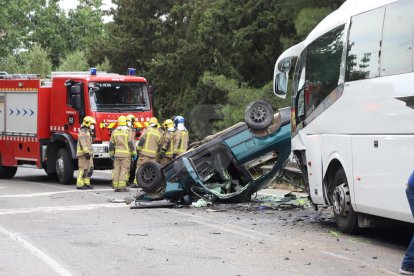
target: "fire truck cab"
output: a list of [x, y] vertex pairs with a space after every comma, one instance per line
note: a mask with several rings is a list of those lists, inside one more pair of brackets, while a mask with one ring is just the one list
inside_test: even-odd
[[52, 73], [52, 80], [42, 80], [35, 75], [17, 75], [9, 74], [0, 79], [0, 178], [12, 178], [20, 166], [39, 168], [43, 168], [48, 175], [57, 177], [60, 183], [67, 184], [72, 182], [74, 172], [77, 168], [76, 147], [79, 129], [85, 116], [91, 116], [95, 118], [97, 123], [93, 143], [94, 168], [98, 170], [103, 169], [111, 169], [113, 165], [108, 153], [108, 146], [112, 130], [117, 127], [117, 118], [121, 115], [133, 114], [137, 119], [134, 127], [138, 129], [136, 139], [138, 139], [149, 118], [153, 116], [151, 88], [145, 78], [134, 76], [136, 71], [130, 68], [128, 75], [122, 75], [97, 72], [93, 67], [90, 72], [62, 72]]

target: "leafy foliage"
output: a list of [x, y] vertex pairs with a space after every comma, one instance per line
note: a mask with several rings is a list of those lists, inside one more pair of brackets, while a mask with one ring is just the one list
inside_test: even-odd
[[[340, 6], [345, 0], [150, 0], [112, 0], [116, 7], [110, 11], [114, 21], [105, 24], [101, 17], [107, 14], [100, 9], [103, 0], [80, 0], [76, 9], [65, 12], [58, 5], [59, 0], [23, 0], [19, 1], [5, 0], [0, 3], [0, 70], [15, 72], [39, 70], [43, 76], [50, 59], [52, 68], [66, 71], [85, 70], [93, 66], [100, 70], [124, 73], [128, 67], [136, 67], [139, 75], [146, 77], [154, 87], [155, 111], [160, 120], [179, 114], [184, 115], [192, 128], [193, 138], [198, 138], [242, 120], [245, 105], [253, 99], [266, 99], [276, 107], [288, 105], [287, 101], [279, 101], [271, 92], [274, 62], [283, 50], [304, 39], [312, 28], [329, 13]], [[44, 64], [35, 66], [43, 58]]]
[[23, 61], [23, 65], [25, 73], [35, 74], [39, 74], [41, 78], [46, 78], [49, 73], [51, 72], [52, 64], [48, 56], [48, 52], [44, 49], [39, 46], [40, 45], [35, 45], [30, 51], [21, 53], [21, 61]]
[[61, 65], [58, 67], [57, 71], [87, 71], [89, 68], [84, 52], [80, 51], [76, 51], [72, 53], [71, 53], [66, 56], [66, 58], [61, 61]]
[[305, 8], [300, 11], [295, 21], [295, 27], [298, 35], [301, 36], [306, 36], [324, 17], [331, 12], [331, 9], [323, 7], [321, 8]]

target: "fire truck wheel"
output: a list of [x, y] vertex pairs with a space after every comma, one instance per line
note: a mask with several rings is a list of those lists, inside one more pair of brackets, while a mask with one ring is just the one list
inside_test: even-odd
[[148, 161], [144, 163], [139, 167], [139, 168], [136, 176], [139, 187], [140, 187], [147, 193], [154, 193], [158, 191], [164, 185], [164, 181], [161, 168], [163, 167], [158, 163], [154, 161]]
[[273, 109], [271, 105], [267, 102], [263, 100], [257, 100], [249, 103], [245, 111], [245, 121], [248, 127], [255, 130], [260, 130], [265, 129], [270, 126], [273, 120]]
[[65, 148], [60, 148], [57, 155], [56, 164], [56, 170], [59, 182], [63, 184], [71, 184], [71, 183], [73, 179], [74, 168], [72, 159], [71, 159], [69, 154]]
[[350, 234], [356, 233], [358, 229], [358, 224], [357, 220], [358, 216], [356, 212], [353, 209], [351, 203], [351, 197], [348, 184], [346, 175], [344, 169], [340, 168], [336, 173], [333, 180], [333, 191], [331, 192], [331, 196], [335, 220], [338, 227], [343, 233]]
[[9, 179], [13, 178], [16, 173], [17, 169], [17, 167], [13, 167], [3, 166], [0, 165], [0, 179]]
[[44, 170], [47, 175], [52, 178], [57, 178], [57, 173], [55, 172], [47, 172], [47, 168], [44, 169]]

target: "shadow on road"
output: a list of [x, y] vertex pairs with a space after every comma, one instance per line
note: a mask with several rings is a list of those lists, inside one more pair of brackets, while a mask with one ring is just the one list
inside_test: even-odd
[[[41, 170], [27, 170], [19, 168], [19, 169], [15, 177], [13, 177], [12, 181], [35, 182], [46, 184], [52, 184], [61, 185], [65, 187], [69, 187], [76, 184], [76, 172], [71, 184], [64, 185], [59, 183], [56, 177], [49, 176]], [[96, 171], [92, 177], [91, 182], [92, 186], [111, 186], [111, 174], [107, 173]]]

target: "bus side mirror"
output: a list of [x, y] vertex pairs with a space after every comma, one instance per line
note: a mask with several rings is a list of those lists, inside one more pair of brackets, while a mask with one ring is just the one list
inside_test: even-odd
[[291, 67], [291, 58], [287, 58], [283, 60], [282, 60], [277, 64], [276, 64], [274, 72], [274, 85], [273, 90], [275, 95], [283, 99], [285, 99], [287, 94], [287, 90], [288, 82], [289, 71]]
[[279, 97], [283, 99], [285, 99], [287, 94], [287, 74], [283, 72], [276, 75], [274, 81], [274, 94]]

